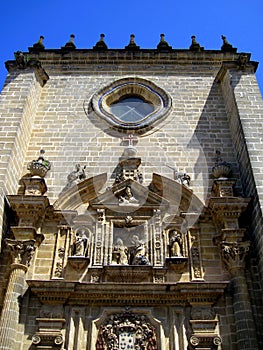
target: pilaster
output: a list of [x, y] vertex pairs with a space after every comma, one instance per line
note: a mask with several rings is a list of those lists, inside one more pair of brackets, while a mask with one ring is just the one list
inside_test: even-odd
[[258, 349], [255, 327], [245, 276], [245, 258], [249, 250], [250, 241], [244, 241], [245, 230], [239, 227], [239, 218], [241, 213], [245, 211], [250, 200], [249, 198], [242, 198], [228, 195], [232, 194], [233, 182], [226, 179], [219, 180], [215, 180], [214, 185], [214, 191], [219, 197], [212, 197], [209, 204], [215, 218], [215, 221], [221, 232], [219, 236], [215, 237], [215, 242], [218, 246], [220, 250], [222, 259], [231, 276], [231, 281], [233, 288], [233, 302], [238, 349], [246, 349], [254, 350]]

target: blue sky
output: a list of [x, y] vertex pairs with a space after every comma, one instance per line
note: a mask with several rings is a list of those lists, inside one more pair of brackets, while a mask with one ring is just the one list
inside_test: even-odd
[[45, 37], [44, 43], [46, 48], [59, 48], [67, 42], [71, 33], [76, 34], [75, 42], [78, 48], [92, 48], [98, 40], [100, 33], [104, 33], [106, 42], [109, 48], [122, 48], [128, 44], [131, 32], [135, 34], [135, 42], [142, 48], [155, 48], [159, 41], [161, 32], [165, 34], [165, 38], [172, 47], [180, 49], [189, 48], [192, 35], [196, 35], [197, 41], [207, 49], [220, 49], [222, 44], [221, 35], [225, 35], [233, 46], [238, 48], [238, 52], [248, 52], [252, 54], [251, 60], [259, 61], [259, 66], [256, 74], [262, 92], [263, 88], [263, 0], [219, 0], [191, 0], [187, 1], [167, 0], [160, 1], [154, 0], [134, 0], [130, 2], [111, 0], [102, 0], [98, 1], [90, 0], [47, 0], [43, 1], [29, 0], [25, 1], [17, 0], [10, 1], [2, 0], [0, 6], [1, 51], [0, 60], [0, 86], [2, 86], [7, 73], [4, 64], [6, 60], [13, 59], [13, 53], [18, 50], [25, 51], [37, 41], [41, 34]]

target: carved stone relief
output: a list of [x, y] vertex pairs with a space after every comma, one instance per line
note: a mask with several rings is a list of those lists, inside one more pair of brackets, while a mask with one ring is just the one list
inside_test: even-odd
[[191, 228], [188, 233], [189, 256], [190, 258], [190, 269], [191, 279], [203, 279], [203, 273], [201, 256], [200, 241], [200, 235], [199, 230], [195, 228]]
[[110, 264], [113, 265], [150, 265], [148, 254], [148, 243], [145, 237], [144, 231], [145, 227], [142, 225], [135, 227], [127, 227], [125, 226], [117, 228], [115, 227], [112, 233], [114, 237], [113, 238], [114, 243], [111, 251], [112, 256]]
[[96, 344], [96, 350], [157, 350], [157, 341], [155, 328], [151, 324], [146, 316], [142, 315], [138, 315], [128, 312], [124, 313], [111, 315], [100, 327]]
[[52, 277], [55, 278], [63, 278], [63, 272], [66, 265], [68, 254], [69, 256], [70, 242], [71, 228], [67, 226], [63, 225], [62, 225], [58, 227], [58, 231], [56, 239], [56, 246], [55, 257], [53, 263], [53, 268]]

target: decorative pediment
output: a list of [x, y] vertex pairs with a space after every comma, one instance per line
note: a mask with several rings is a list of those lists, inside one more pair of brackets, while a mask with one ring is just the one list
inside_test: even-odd
[[153, 173], [152, 181], [149, 187], [155, 193], [169, 201], [170, 205], [174, 207], [178, 207], [181, 212], [196, 212], [200, 213], [203, 209], [204, 205], [198, 197], [194, 195], [192, 190], [176, 181], [161, 175]]
[[84, 203], [89, 203], [90, 200], [98, 196], [98, 194], [106, 183], [107, 179], [107, 174], [103, 173], [93, 177], [86, 179], [63, 192], [61, 194], [58, 199], [54, 204], [54, 209], [59, 210], [67, 209], [68, 210], [74, 210]]
[[137, 208], [144, 208], [159, 209], [167, 207], [169, 203], [166, 199], [151, 191], [146, 187], [137, 182], [130, 179], [124, 181], [113, 186], [111, 189], [107, 190], [102, 194], [90, 201], [90, 206], [95, 209], [102, 208], [107, 208], [119, 210], [118, 208], [122, 208], [122, 211], [128, 212]]

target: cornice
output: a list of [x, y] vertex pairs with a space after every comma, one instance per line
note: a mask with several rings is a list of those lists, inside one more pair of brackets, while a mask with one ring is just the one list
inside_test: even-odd
[[[256, 71], [258, 62], [250, 61], [251, 54], [249, 53], [222, 52], [221, 50], [206, 50], [198, 52], [194, 52], [186, 49], [172, 49], [167, 52], [161, 52], [156, 49], [142, 49], [133, 51], [122, 49], [110, 49], [103, 51], [98, 51], [91, 49], [76, 49], [72, 51], [67, 51], [59, 49], [46, 49], [42, 51], [35, 51], [23, 52], [23, 54], [27, 60], [41, 62], [41, 65], [46, 66], [50, 65], [55, 66], [63, 66], [67, 67], [77, 65], [89, 65], [98, 64], [103, 65], [126, 64], [134, 64], [177, 65], [215, 65], [220, 67], [224, 62], [234, 67], [240, 67], [240, 57], [247, 57], [246, 65], [252, 67]], [[16, 60], [10, 60], [5, 63], [8, 70], [15, 67]]]
[[188, 305], [192, 303], [214, 303], [219, 297], [223, 295], [226, 286], [228, 282], [224, 281], [220, 282], [196, 282], [169, 284], [135, 283], [131, 284], [127, 283], [102, 283], [98, 284], [94, 283], [86, 283], [59, 281], [42, 281], [28, 280], [27, 282], [30, 287], [32, 292], [39, 297], [40, 301], [45, 304], [57, 304], [88, 305], [127, 305], [140, 306], [145, 305], [149, 306], [160, 305]]

